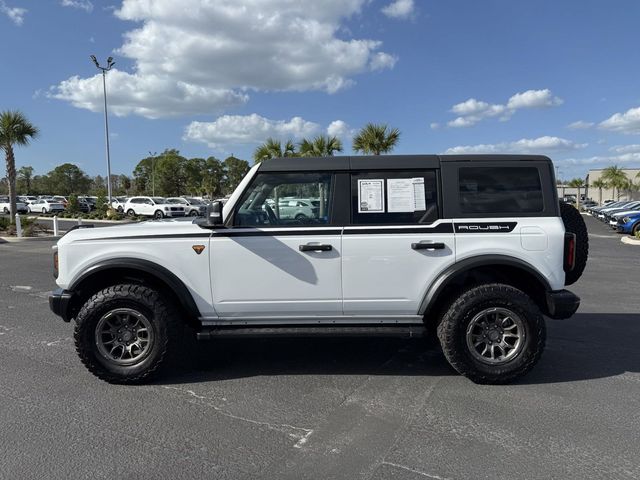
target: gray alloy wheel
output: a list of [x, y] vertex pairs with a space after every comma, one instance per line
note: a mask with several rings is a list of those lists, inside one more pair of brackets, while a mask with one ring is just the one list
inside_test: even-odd
[[130, 366], [142, 362], [149, 354], [152, 349], [155, 340], [153, 327], [145, 315], [131, 308], [117, 308], [106, 313], [99, 320], [95, 330], [95, 340], [98, 351], [106, 361], [118, 366]]
[[154, 214], [154, 218], [156, 219], [160, 219], [164, 218], [164, 215], [162, 211], [160, 210], [156, 210]]
[[197, 217], [199, 215], [198, 211], [194, 210], [192, 210], [189, 212], [189, 216], [193, 217]]
[[501, 307], [494, 307], [485, 309], [475, 315], [468, 325], [466, 333], [466, 341], [469, 351], [473, 357], [482, 362], [493, 365], [498, 365], [506, 363], [518, 356], [523, 348], [525, 336], [525, 330], [523, 322], [519, 315], [509, 309]]
[[46, 214], [47, 213], [46, 208], [42, 208], [42, 214]]
[[129, 217], [133, 217], [137, 215], [136, 214], [134, 210], [133, 209], [129, 209], [127, 212], [127, 214]]

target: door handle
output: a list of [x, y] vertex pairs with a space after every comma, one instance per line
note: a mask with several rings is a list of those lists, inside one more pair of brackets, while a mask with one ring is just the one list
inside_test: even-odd
[[436, 242], [422, 241], [418, 243], [412, 243], [410, 247], [414, 250], [421, 250], [425, 249], [434, 250], [443, 249], [445, 248], [445, 244], [441, 242]]
[[304, 245], [299, 245], [299, 250], [302, 252], [312, 251], [316, 252], [325, 251], [331, 251], [332, 249], [332, 245], [326, 244], [306, 244]]

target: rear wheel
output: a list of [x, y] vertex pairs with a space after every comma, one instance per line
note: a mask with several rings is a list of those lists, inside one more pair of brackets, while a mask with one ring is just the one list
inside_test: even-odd
[[573, 269], [565, 274], [565, 285], [570, 285], [576, 282], [581, 276], [587, 264], [589, 247], [588, 241], [588, 234], [585, 222], [578, 210], [572, 206], [560, 202], [560, 212], [566, 231], [576, 235], [575, 256], [575, 265]]
[[508, 285], [500, 284], [489, 284], [470, 288], [454, 301], [444, 315], [438, 327], [438, 336], [445, 356], [455, 370], [477, 383], [488, 384], [503, 384], [516, 380], [530, 371], [540, 358], [545, 344], [546, 332], [543, 316], [530, 297], [520, 290]]
[[74, 334], [76, 349], [83, 363], [95, 376], [112, 383], [140, 383], [150, 378], [162, 365], [170, 347], [179, 335], [179, 324], [177, 314], [170, 304], [157, 291], [141, 285], [124, 284], [109, 287], [93, 295], [83, 306], [77, 316]]
[[9, 211], [5, 206], [3, 209], [3, 213], [6, 214], [10, 213], [9, 212]]

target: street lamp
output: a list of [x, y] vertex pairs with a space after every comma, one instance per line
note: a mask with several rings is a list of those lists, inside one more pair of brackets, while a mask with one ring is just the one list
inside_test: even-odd
[[109, 131], [108, 126], [107, 104], [106, 81], [106, 73], [116, 64], [111, 56], [107, 58], [107, 66], [105, 67], [100, 66], [95, 55], [91, 55], [90, 58], [98, 69], [102, 71], [103, 81], [104, 104], [105, 126], [106, 147], [107, 169], [107, 183], [109, 207], [112, 207], [111, 171], [110, 162]]
[[153, 152], [153, 154], [150, 150], [149, 153], [151, 158], [152, 172], [152, 196], [155, 197], [155, 161], [157, 153], [158, 152]]

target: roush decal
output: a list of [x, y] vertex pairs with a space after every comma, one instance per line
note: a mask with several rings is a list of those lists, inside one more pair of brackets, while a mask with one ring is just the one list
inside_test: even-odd
[[508, 233], [513, 231], [517, 224], [517, 222], [467, 222], [463, 223], [454, 223], [454, 229], [456, 233]]

